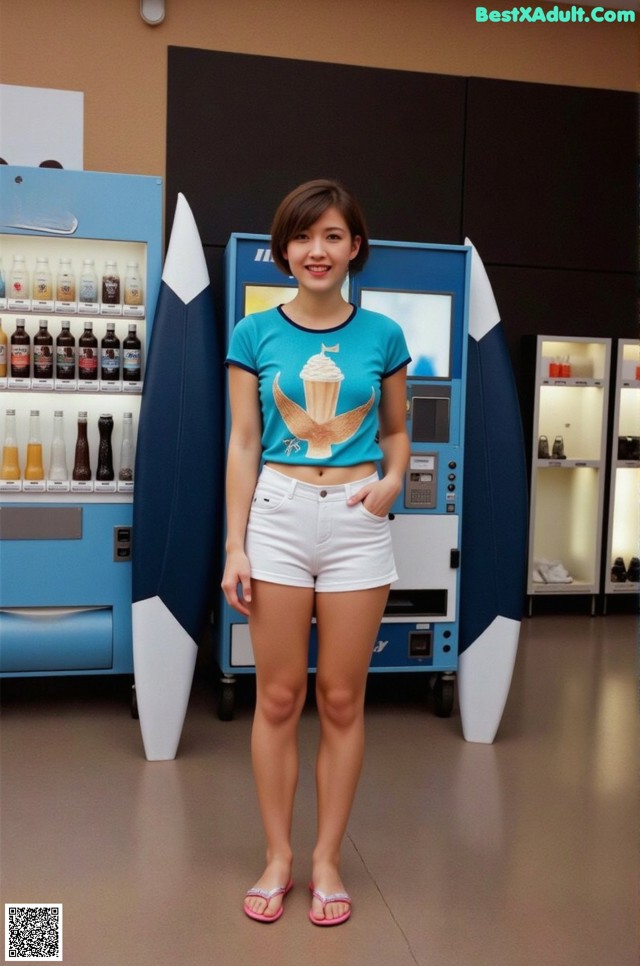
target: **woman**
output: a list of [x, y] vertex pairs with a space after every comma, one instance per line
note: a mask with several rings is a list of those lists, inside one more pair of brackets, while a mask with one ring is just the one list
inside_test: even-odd
[[[365, 688], [371, 654], [395, 572], [387, 512], [402, 489], [409, 448], [405, 425], [407, 347], [400, 326], [386, 317], [348, 304], [342, 294], [345, 277], [363, 266], [369, 251], [364, 219], [354, 197], [335, 181], [318, 180], [303, 184], [284, 198], [275, 215], [271, 235], [272, 257], [280, 269], [299, 283], [296, 296], [286, 305], [246, 317], [235, 327], [227, 357], [232, 422], [227, 463], [227, 556], [222, 586], [229, 604], [248, 618], [255, 660], [257, 697], [252, 734], [252, 759], [267, 847], [265, 872], [245, 897], [244, 912], [251, 918], [272, 924], [282, 915], [284, 897], [292, 886], [291, 823], [298, 772], [297, 727], [306, 696], [310, 624], [316, 616], [318, 641], [316, 693], [321, 732], [317, 760], [317, 838], [312, 861], [310, 920], [325, 927], [346, 922], [352, 907], [340, 875], [340, 852], [363, 760]], [[375, 470], [380, 459], [384, 475]]]

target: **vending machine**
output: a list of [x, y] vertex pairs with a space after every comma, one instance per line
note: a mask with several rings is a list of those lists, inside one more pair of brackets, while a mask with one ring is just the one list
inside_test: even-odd
[[[389, 513], [399, 580], [392, 585], [385, 614], [373, 647], [371, 672], [429, 672], [434, 688], [436, 713], [443, 716], [451, 713], [458, 652], [459, 620], [459, 575], [462, 515], [467, 337], [471, 251], [469, 247], [396, 242], [373, 241], [365, 268], [349, 280], [346, 294], [351, 302], [392, 317], [402, 326], [412, 358], [408, 369], [406, 413], [411, 452], [403, 490]], [[268, 235], [233, 234], [228, 243], [225, 262], [227, 335], [244, 315], [288, 302], [296, 293], [296, 279], [284, 277], [272, 261]], [[233, 717], [235, 675], [253, 673], [254, 667], [248, 624], [222, 597], [217, 622], [217, 661], [222, 673], [218, 711], [222, 719]], [[315, 670], [317, 649], [314, 626], [310, 633], [309, 670]]]
[[0, 474], [0, 676], [132, 674], [131, 603], [132, 500], [135, 489], [134, 452], [147, 348], [161, 278], [162, 180], [154, 177], [1, 166], [0, 177], [0, 430], [2, 434], [2, 466]]

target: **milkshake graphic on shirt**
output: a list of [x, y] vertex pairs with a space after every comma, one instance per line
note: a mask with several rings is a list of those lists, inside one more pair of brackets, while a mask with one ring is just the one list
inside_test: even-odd
[[321, 352], [311, 356], [307, 361], [299, 374], [303, 382], [306, 410], [301, 407], [282, 392], [279, 385], [280, 371], [276, 374], [273, 384], [274, 401], [286, 426], [297, 438], [308, 443], [306, 457], [312, 459], [327, 459], [331, 457], [333, 445], [347, 441], [355, 434], [373, 405], [375, 398], [374, 390], [366, 403], [344, 414], [336, 415], [339, 394], [344, 375], [336, 363], [325, 353], [339, 353], [339, 344], [327, 347], [321, 342]]

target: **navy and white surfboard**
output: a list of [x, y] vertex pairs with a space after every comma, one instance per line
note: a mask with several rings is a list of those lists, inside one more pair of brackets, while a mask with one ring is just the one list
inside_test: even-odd
[[516, 657], [524, 599], [527, 551], [528, 491], [524, 442], [515, 380], [495, 298], [479, 253], [472, 247], [465, 438], [463, 522], [460, 585], [460, 634], [458, 676], [459, 702], [464, 736], [468, 741], [490, 743], [495, 739], [509, 692]]
[[137, 444], [133, 517], [133, 647], [136, 696], [145, 753], [149, 761], [175, 758], [188, 703], [199, 641], [208, 616], [212, 591], [212, 569], [218, 543], [219, 505], [222, 481], [222, 406], [221, 349], [215, 327], [210, 282], [201, 241], [191, 209], [183, 195], [179, 193], [157, 306], [145, 376]]

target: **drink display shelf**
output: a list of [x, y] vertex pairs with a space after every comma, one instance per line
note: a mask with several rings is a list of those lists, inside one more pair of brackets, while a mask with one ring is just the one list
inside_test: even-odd
[[128, 503], [134, 491], [134, 482], [117, 480], [109, 481], [79, 481], [67, 480], [63, 481], [43, 480], [0, 480], [0, 491], [2, 502], [13, 502], [11, 498], [15, 495], [21, 503], [26, 496], [39, 501], [50, 502], [53, 496], [56, 501], [60, 498], [64, 500], [70, 499], [75, 502], [86, 497], [93, 497], [95, 502], [101, 502], [106, 498], [107, 502], [111, 502], [113, 497]]
[[536, 464], [538, 468], [556, 468], [560, 469], [593, 468], [600, 468], [602, 461], [597, 459], [591, 459], [567, 458], [563, 460], [559, 459], [550, 458], [548, 459], [537, 459]]
[[540, 386], [563, 387], [595, 387], [600, 388], [604, 386], [604, 380], [601, 378], [559, 378], [543, 377], [540, 382]]
[[130, 381], [120, 380], [107, 381], [101, 380], [69, 380], [25, 378], [0, 378], [0, 392], [41, 393], [53, 392], [57, 393], [86, 393], [90, 394], [107, 393], [141, 394], [143, 390], [143, 380]]

